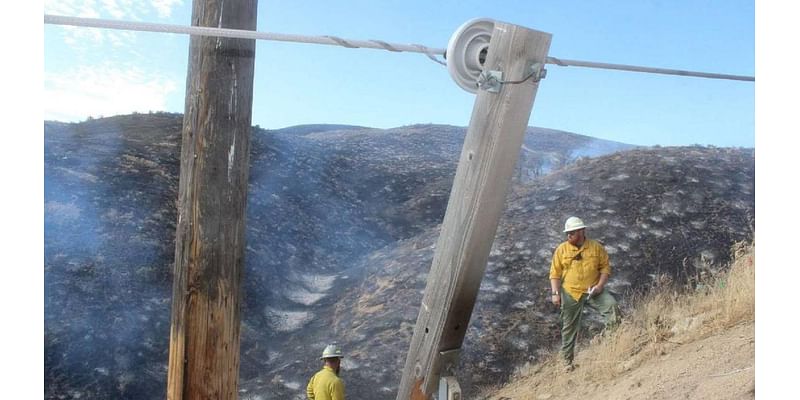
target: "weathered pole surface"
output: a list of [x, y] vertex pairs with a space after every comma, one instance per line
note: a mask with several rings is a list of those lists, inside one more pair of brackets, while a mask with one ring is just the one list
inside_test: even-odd
[[[191, 36], [184, 119], [182, 133], [181, 158], [172, 307], [167, 395], [167, 399], [236, 399], [239, 374], [240, 284], [244, 262], [245, 214], [247, 198], [255, 48], [255, 40]], [[197, 26], [256, 30], [257, 0], [193, 0], [192, 25]]]
[[[506, 193], [520, 150], [539, 83], [530, 79], [520, 84], [504, 83], [497, 94], [479, 89], [463, 147], [423, 298], [403, 372], [397, 400], [430, 399], [443, 375], [455, 375], [454, 371], [488, 259], [489, 254], [505, 204]], [[503, 81], [518, 81], [528, 76], [534, 63], [544, 65], [551, 41], [550, 34], [500, 22], [494, 26], [483, 71], [501, 71]]]

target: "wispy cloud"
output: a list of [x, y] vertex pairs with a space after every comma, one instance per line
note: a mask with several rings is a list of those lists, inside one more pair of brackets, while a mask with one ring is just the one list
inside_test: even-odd
[[179, 87], [178, 83], [167, 78], [135, 67], [124, 68], [114, 65], [101, 65], [89, 67], [83, 66], [57, 74], [45, 74], [44, 97], [45, 101], [44, 112], [44, 119], [74, 122], [84, 120], [88, 117], [87, 110], [91, 110], [91, 116], [96, 117], [138, 112], [159, 111], [166, 109], [167, 97]]
[[118, 19], [123, 19], [129, 16], [131, 9], [130, 4], [119, 4], [122, 3], [126, 3], [125, 1], [109, 0], [103, 0], [101, 1], [103, 8], [103, 10], [112, 17]]
[[[162, 111], [167, 109], [168, 96], [183, 85], [151, 69], [152, 65], [145, 66], [134, 64], [135, 60], [142, 60], [141, 53], [146, 41], [138, 32], [92, 28], [62, 26], [53, 31], [56, 42], [61, 41], [72, 54], [55, 56], [46, 62], [44, 89], [45, 100], [44, 109], [45, 119], [65, 121], [81, 121], [90, 116], [107, 116], [134, 112]], [[175, 10], [183, 5], [185, 0], [44, 0], [44, 13], [59, 15], [153, 22], [170, 18]], [[102, 56], [104, 61], [96, 63], [97, 58]]]
[[44, 0], [44, 12], [50, 14], [86, 17], [108, 17], [118, 19], [131, 19], [138, 20], [155, 16], [159, 18], [167, 18], [171, 17], [173, 10], [183, 5], [184, 0], [154, 0], [146, 1], [124, 0]]
[[165, 18], [169, 18], [173, 9], [178, 7], [182, 5], [183, 1], [181, 0], [151, 0], [152, 6], [156, 11], [160, 17]]
[[95, 1], [89, 0], [44, 0], [44, 12], [50, 14], [86, 17], [100, 17], [100, 10]]
[[[184, 0], [154, 0], [146, 1], [124, 0], [44, 0], [44, 12], [48, 14], [94, 18], [107, 18], [114, 19], [153, 22], [160, 19], [169, 19], [175, 9], [183, 5]], [[102, 29], [93, 29], [69, 27], [63, 27], [64, 31], [63, 38], [65, 44], [76, 47], [82, 47], [84, 41], [89, 41], [89, 44], [101, 45], [107, 41], [118, 45], [126, 43], [133, 45], [133, 35], [122, 35], [117, 31]]]

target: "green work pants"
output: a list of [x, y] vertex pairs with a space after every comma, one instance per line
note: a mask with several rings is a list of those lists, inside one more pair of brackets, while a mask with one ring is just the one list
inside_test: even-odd
[[593, 295], [590, 299], [586, 293], [582, 294], [580, 299], [576, 301], [567, 293], [562, 288], [561, 293], [561, 330], [562, 340], [561, 355], [567, 364], [571, 364], [574, 357], [574, 348], [578, 332], [580, 328], [582, 312], [585, 305], [599, 312], [604, 319], [606, 330], [612, 330], [619, 322], [619, 312], [617, 303], [614, 297], [605, 289], [599, 294]]

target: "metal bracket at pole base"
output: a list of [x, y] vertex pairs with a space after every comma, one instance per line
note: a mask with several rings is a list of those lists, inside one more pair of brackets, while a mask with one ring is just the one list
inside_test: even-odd
[[440, 378], [439, 391], [438, 395], [437, 400], [461, 400], [462, 398], [461, 389], [455, 377], [451, 376], [444, 376]]
[[455, 369], [457, 366], [460, 354], [460, 348], [456, 348], [439, 352], [440, 358], [440, 371], [441, 375], [451, 375], [455, 374]]

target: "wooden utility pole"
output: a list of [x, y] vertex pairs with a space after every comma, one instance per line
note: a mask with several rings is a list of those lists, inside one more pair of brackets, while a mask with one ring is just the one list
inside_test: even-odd
[[[244, 263], [245, 213], [247, 198], [255, 48], [255, 40], [191, 36], [181, 151], [181, 158], [172, 307], [167, 395], [167, 399], [236, 399], [239, 367], [240, 327], [240, 282]], [[196, 26], [256, 30], [257, 0], [193, 0], [192, 25]]]
[[459, 162], [422, 302], [404, 368], [397, 400], [429, 399], [438, 386], [440, 377], [455, 375], [454, 371], [501, 215], [504, 209], [506, 194], [520, 150], [538, 86], [538, 79], [529, 79], [521, 83], [508, 83], [528, 77], [535, 63], [544, 66], [551, 40], [550, 34], [504, 23], [498, 22], [494, 25], [483, 72], [498, 71], [503, 75], [493, 74], [503, 82], [496, 93], [481, 88], [478, 92]]

